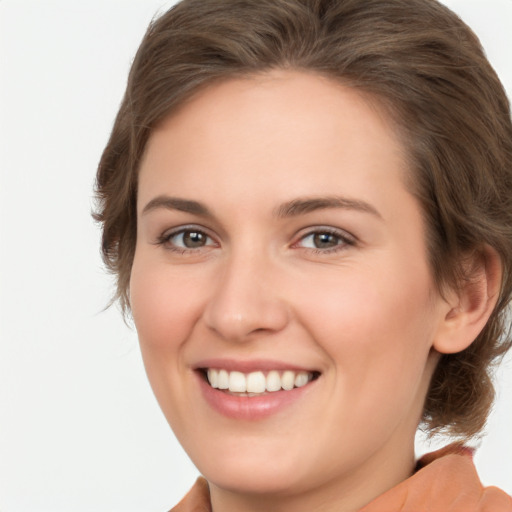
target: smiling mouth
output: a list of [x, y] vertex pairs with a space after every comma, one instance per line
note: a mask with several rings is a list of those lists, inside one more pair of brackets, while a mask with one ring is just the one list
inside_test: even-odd
[[248, 373], [244, 373], [237, 371], [230, 371], [223, 369], [208, 368], [201, 370], [206, 380], [212, 388], [231, 394], [242, 396], [258, 396], [279, 391], [289, 391], [295, 388], [303, 387], [320, 376], [319, 372], [296, 371], [290, 370], [280, 371], [274, 370], [266, 372], [262, 371], [256, 371]]

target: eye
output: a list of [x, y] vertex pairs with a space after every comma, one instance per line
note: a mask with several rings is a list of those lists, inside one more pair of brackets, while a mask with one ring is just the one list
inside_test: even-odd
[[170, 249], [184, 252], [189, 251], [197, 250], [208, 246], [212, 246], [216, 245], [213, 239], [200, 229], [190, 227], [192, 228], [183, 228], [178, 231], [174, 231], [170, 233], [167, 233], [160, 237], [158, 243], [165, 245]]
[[314, 251], [329, 252], [344, 248], [349, 245], [355, 245], [355, 239], [347, 233], [342, 231], [333, 229], [331, 230], [323, 228], [325, 229], [319, 229], [308, 233], [300, 238], [296, 245], [302, 248], [316, 250]]

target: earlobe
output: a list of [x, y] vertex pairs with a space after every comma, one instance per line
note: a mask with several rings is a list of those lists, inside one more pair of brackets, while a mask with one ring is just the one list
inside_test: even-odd
[[445, 306], [438, 331], [434, 340], [433, 346], [439, 353], [457, 353], [467, 348], [478, 336], [486, 324], [495, 307], [499, 295], [502, 277], [502, 269], [501, 260], [497, 252], [489, 246], [485, 247], [468, 261], [467, 279], [458, 290], [450, 290], [445, 297]]

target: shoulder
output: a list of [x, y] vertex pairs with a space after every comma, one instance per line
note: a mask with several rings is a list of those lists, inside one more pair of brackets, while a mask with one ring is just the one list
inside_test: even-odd
[[429, 510], [444, 512], [512, 512], [512, 498], [506, 493], [495, 487], [484, 487], [481, 483], [472, 460], [472, 451], [460, 445], [451, 445], [443, 449], [424, 456], [418, 463], [418, 470], [413, 476], [379, 497], [359, 512], [421, 512]]
[[184, 498], [174, 507], [168, 512], [211, 512], [210, 495], [207, 481], [200, 476], [196, 481], [194, 485]]

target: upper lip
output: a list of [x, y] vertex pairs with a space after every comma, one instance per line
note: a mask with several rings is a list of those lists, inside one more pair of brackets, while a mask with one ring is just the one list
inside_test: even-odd
[[244, 373], [249, 373], [257, 371], [273, 371], [271, 370], [284, 371], [289, 370], [294, 371], [315, 372], [319, 373], [317, 370], [296, 364], [276, 360], [262, 359], [240, 360], [221, 358], [211, 358], [202, 360], [193, 365], [194, 370], [202, 370], [210, 368], [217, 369], [223, 369], [229, 371], [238, 371]]

